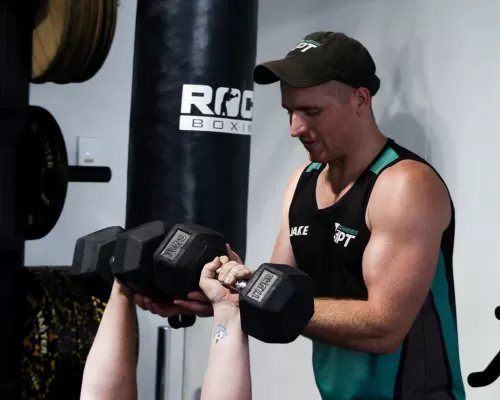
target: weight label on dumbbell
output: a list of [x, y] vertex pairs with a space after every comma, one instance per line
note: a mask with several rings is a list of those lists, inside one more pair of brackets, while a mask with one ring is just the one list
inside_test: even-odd
[[265, 270], [261, 275], [260, 279], [257, 280], [251, 288], [247, 296], [260, 303], [264, 300], [267, 294], [274, 285], [277, 280], [279, 276], [271, 271]]
[[186, 232], [179, 230], [177, 230], [170, 241], [167, 244], [161, 253], [162, 256], [171, 261], [175, 259], [179, 253], [187, 243], [192, 236]]

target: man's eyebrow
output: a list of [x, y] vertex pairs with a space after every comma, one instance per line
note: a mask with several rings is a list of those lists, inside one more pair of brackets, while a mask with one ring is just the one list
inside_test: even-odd
[[[301, 111], [307, 111], [319, 109], [322, 107], [315, 105], [311, 105], [309, 106], [297, 106], [293, 108], [294, 110]], [[290, 110], [290, 108], [283, 104], [282, 103], [282, 107], [286, 110]]]

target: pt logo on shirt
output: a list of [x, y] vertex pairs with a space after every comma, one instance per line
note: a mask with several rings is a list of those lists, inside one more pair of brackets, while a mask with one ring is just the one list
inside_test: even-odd
[[290, 236], [305, 236], [308, 234], [308, 230], [309, 226], [300, 226], [296, 227], [292, 227], [290, 234]]
[[341, 243], [345, 247], [347, 247], [350, 241], [354, 239], [355, 239], [359, 232], [358, 230], [353, 229], [345, 227], [338, 223], [335, 223], [335, 229], [333, 239], [333, 241], [337, 244]]

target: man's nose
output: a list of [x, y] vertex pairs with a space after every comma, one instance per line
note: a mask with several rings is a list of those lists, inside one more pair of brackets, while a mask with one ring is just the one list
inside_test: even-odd
[[290, 117], [291, 132], [291, 136], [294, 137], [298, 137], [302, 135], [307, 129], [307, 127], [303, 120], [296, 113], [292, 113]]

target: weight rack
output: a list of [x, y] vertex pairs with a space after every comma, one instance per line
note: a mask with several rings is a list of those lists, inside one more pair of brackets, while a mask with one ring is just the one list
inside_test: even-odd
[[[1, 273], [0, 288], [0, 400], [17, 400], [21, 398], [21, 366], [23, 347], [23, 325], [25, 316], [20, 310], [27, 294], [27, 289], [22, 277], [24, 267], [26, 210], [22, 208], [21, 187], [18, 152], [19, 137], [26, 125], [29, 113], [30, 88], [32, 69], [32, 34], [35, 11], [40, 5], [40, 0], [21, 1], [17, 0], [2, 0], [0, 4], [0, 24], [2, 31], [0, 38], [0, 269]], [[108, 182], [111, 178], [111, 171], [109, 167], [91, 167], [69, 166], [68, 182]]]
[[[19, 202], [16, 197], [18, 177], [16, 150], [16, 140], [26, 121], [29, 104], [29, 91], [31, 71], [32, 38], [31, 29], [34, 14], [29, 12], [26, 2], [14, 0], [5, 0], [0, 2], [0, 25], [4, 28], [0, 39], [0, 266], [1, 270], [0, 289], [0, 356], [0, 398], [4, 400], [18, 399], [20, 395], [20, 368], [22, 347], [21, 320], [16, 305], [21, 304], [22, 298], [21, 270], [24, 264], [24, 251], [25, 245], [22, 230], [21, 218], [22, 212], [18, 206]], [[36, 3], [32, 1], [33, 9]]]

